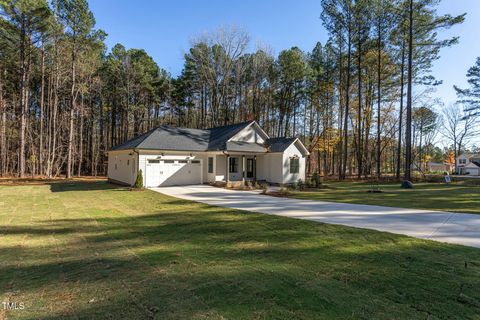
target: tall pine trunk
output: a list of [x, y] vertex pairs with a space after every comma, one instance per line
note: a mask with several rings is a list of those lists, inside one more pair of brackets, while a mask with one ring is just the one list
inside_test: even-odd
[[6, 151], [6, 102], [4, 98], [3, 81], [3, 71], [4, 70], [0, 69], [0, 114], [1, 118], [0, 123], [0, 176], [4, 176], [6, 173], [7, 149]]
[[72, 77], [71, 81], [70, 94], [70, 119], [68, 144], [67, 159], [67, 166], [66, 179], [70, 179], [72, 175], [72, 164], [73, 144], [74, 124], [75, 102], [75, 92], [76, 70], [76, 65], [75, 67], [76, 59], [76, 45], [75, 32], [73, 36], [72, 53], [71, 75]]
[[404, 95], [404, 89], [405, 55], [405, 30], [404, 30], [402, 42], [401, 70], [400, 81], [400, 101], [399, 120], [399, 124], [397, 152], [397, 158], [396, 177], [398, 181], [400, 178], [401, 168], [401, 164], [402, 136], [403, 123]]
[[43, 41], [42, 39], [41, 60], [41, 72], [40, 105], [40, 123], [39, 146], [39, 174], [42, 175], [44, 174], [44, 164], [43, 160], [44, 148], [44, 110], [45, 75], [45, 54]]
[[348, 123], [350, 103], [350, 96], [351, 74], [351, 25], [349, 22], [348, 39], [347, 68], [345, 96], [345, 106], [343, 132], [344, 135], [343, 140], [343, 155], [341, 179], [345, 179], [346, 175], [348, 155]]
[[21, 178], [25, 176], [25, 146], [26, 142], [25, 135], [26, 127], [27, 105], [27, 78], [26, 37], [26, 26], [22, 24], [20, 32], [20, 65], [20, 107], [21, 114], [20, 115], [20, 138], [19, 161], [18, 174]]
[[408, 58], [408, 69], [407, 98], [407, 102], [406, 131], [406, 144], [405, 148], [406, 153], [405, 158], [405, 171], [404, 178], [409, 181], [411, 180], [412, 158], [412, 98], [413, 64], [413, 0], [409, 0], [409, 23]]
[[382, 47], [381, 21], [379, 17], [377, 29], [378, 27], [377, 48], [378, 46], [377, 66], [377, 133], [376, 154], [376, 173], [378, 178], [382, 177], [381, 176], [381, 61]]
[[360, 179], [362, 175], [363, 164], [362, 127], [361, 123], [362, 119], [362, 45], [360, 36], [359, 34], [358, 47], [358, 94], [357, 129], [357, 162], [358, 166], [357, 173], [357, 177]]

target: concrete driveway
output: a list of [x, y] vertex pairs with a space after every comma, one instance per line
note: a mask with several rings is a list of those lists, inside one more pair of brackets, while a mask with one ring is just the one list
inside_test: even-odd
[[283, 198], [267, 196], [251, 191], [235, 191], [203, 185], [155, 188], [151, 189], [170, 196], [201, 202], [212, 205], [295, 218], [362, 228], [372, 229], [438, 241], [476, 247], [480, 247], [480, 215], [409, 209], [315, 201]]

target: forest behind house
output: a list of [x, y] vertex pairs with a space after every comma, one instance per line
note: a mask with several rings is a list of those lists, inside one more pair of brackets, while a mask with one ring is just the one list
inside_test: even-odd
[[[480, 91], [480, 61], [469, 72], [472, 88], [466, 89], [456, 88], [460, 103], [440, 108], [441, 102], [431, 98], [431, 91], [442, 81], [431, 76], [432, 65], [440, 56], [442, 48], [455, 45], [459, 38], [441, 38], [441, 31], [463, 22], [465, 16], [438, 15], [436, 0], [322, 0], [319, 16], [330, 37], [326, 43], [318, 43], [308, 52], [295, 47], [285, 49], [277, 54], [267, 47], [252, 49], [249, 33], [239, 27], [222, 27], [207, 34], [197, 35], [185, 53], [182, 74], [173, 77], [142, 48], [127, 48], [119, 43], [108, 51], [105, 41], [108, 31], [95, 29], [95, 19], [85, 0], [0, 0], [0, 175], [5, 176], [24, 176], [67, 177], [106, 174], [106, 154], [112, 147], [160, 125], [203, 128], [256, 120], [270, 136], [299, 136], [310, 152], [306, 172], [341, 178], [390, 176], [410, 180], [414, 171], [424, 172], [428, 161], [444, 162], [465, 151], [468, 141], [476, 134], [477, 120], [476, 109]], [[450, 143], [444, 148], [434, 143], [440, 134]], [[161, 32], [156, 32], [157, 38], [151, 41], [162, 41]]]

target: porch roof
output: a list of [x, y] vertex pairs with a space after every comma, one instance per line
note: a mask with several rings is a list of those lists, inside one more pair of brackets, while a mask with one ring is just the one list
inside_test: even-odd
[[228, 141], [226, 144], [226, 150], [232, 152], [237, 152], [258, 153], [264, 153], [267, 151], [265, 147], [263, 145], [255, 143], [244, 142], [238, 141]]

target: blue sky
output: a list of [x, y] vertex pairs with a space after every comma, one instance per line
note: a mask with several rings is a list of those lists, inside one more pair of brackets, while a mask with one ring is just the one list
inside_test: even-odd
[[[183, 53], [188, 50], [192, 38], [204, 32], [214, 30], [220, 26], [236, 25], [245, 29], [250, 33], [252, 45], [260, 43], [270, 46], [276, 55], [283, 49], [297, 46], [306, 51], [310, 51], [317, 41], [326, 42], [327, 36], [319, 17], [321, 11], [320, 0], [245, 0], [239, 1], [217, 0], [203, 1], [187, 0], [165, 1], [138, 0], [134, 1], [120, 0], [90, 0], [90, 5], [97, 21], [97, 27], [105, 30], [108, 34], [107, 43], [110, 48], [117, 43], [121, 43], [128, 48], [144, 48], [160, 66], [177, 76], [183, 67]], [[442, 58], [435, 63], [433, 75], [444, 82], [432, 95], [440, 98], [447, 104], [455, 101], [455, 93], [452, 87], [455, 84], [462, 86], [466, 85], [465, 73], [480, 54], [480, 0], [443, 0], [439, 8], [439, 13], [459, 14], [466, 12], [467, 18], [464, 24], [441, 33], [440, 38], [455, 35], [460, 36], [460, 44], [443, 50], [441, 54]]]

